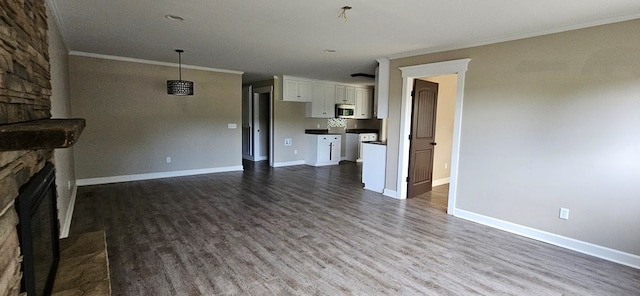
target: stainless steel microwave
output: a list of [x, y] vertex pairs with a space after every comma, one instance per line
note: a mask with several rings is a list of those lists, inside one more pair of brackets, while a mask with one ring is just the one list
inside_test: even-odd
[[340, 104], [336, 104], [336, 110], [335, 114], [336, 118], [354, 118], [355, 116], [355, 105]]

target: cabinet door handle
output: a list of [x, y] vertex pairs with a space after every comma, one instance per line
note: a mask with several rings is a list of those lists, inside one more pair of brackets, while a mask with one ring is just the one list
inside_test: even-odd
[[332, 142], [329, 144], [330, 148], [329, 160], [332, 160], [332, 152], [333, 144]]

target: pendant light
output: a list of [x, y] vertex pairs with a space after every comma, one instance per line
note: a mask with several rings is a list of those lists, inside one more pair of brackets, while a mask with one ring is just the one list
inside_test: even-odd
[[185, 51], [180, 49], [174, 50], [178, 53], [179, 57], [179, 80], [167, 80], [167, 93], [171, 95], [176, 95], [180, 96], [193, 95], [194, 91], [193, 90], [193, 82], [191, 81], [182, 80], [181, 75], [181, 54]]

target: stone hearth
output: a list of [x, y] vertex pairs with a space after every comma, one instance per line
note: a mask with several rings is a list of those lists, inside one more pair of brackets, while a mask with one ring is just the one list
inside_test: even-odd
[[75, 296], [92, 295], [110, 295], [110, 282], [106, 241], [105, 231], [99, 231], [84, 234], [71, 238], [60, 240], [60, 261], [53, 289], [53, 296], [73, 295]]

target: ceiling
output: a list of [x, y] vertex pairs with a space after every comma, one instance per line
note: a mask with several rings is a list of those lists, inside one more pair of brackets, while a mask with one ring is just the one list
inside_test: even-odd
[[[400, 1], [366, 0], [152, 0], [47, 0], [69, 50], [75, 51], [173, 63], [178, 62], [174, 49], [184, 49], [183, 64], [230, 70], [244, 71], [243, 82], [252, 82], [281, 74], [349, 83], [367, 83], [372, 81], [366, 78], [351, 78], [350, 74], [359, 72], [373, 74], [377, 58], [388, 57], [393, 58], [511, 40], [631, 19], [640, 18], [640, 0], [543, 0], [533, 1], [493, 0], [408, 0]], [[338, 17], [345, 5], [353, 7], [347, 14], [347, 21]], [[178, 15], [185, 21], [170, 21], [165, 15]], [[335, 53], [324, 52], [331, 48]]]

